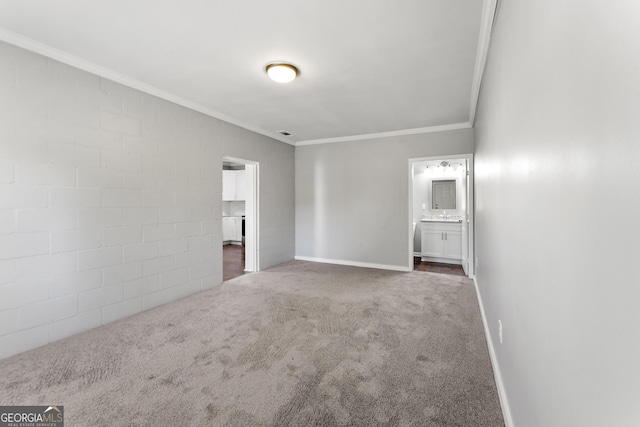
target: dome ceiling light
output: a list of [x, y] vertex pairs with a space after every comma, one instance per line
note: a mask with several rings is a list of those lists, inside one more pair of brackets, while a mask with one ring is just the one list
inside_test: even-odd
[[287, 83], [293, 81], [297, 76], [299, 72], [297, 68], [294, 65], [286, 63], [271, 63], [266, 66], [265, 70], [268, 76], [273, 80], [280, 83]]

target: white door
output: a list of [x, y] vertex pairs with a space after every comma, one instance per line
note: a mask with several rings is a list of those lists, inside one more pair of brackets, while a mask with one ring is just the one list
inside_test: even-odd
[[245, 177], [244, 181], [245, 195], [245, 210], [246, 214], [245, 223], [245, 271], [258, 271], [257, 256], [257, 204], [258, 163], [245, 165]]
[[442, 257], [444, 254], [444, 247], [443, 232], [423, 229], [421, 233], [421, 255], [427, 257]]
[[464, 168], [462, 181], [462, 208], [461, 213], [462, 217], [461, 238], [461, 262], [465, 275], [469, 276], [469, 246], [468, 231], [469, 229], [468, 224], [469, 218], [468, 213], [468, 209], [470, 209], [469, 198], [469, 170], [468, 165], [469, 161], [467, 158], [464, 163]]
[[461, 259], [461, 254], [463, 249], [461, 246], [462, 240], [460, 232], [452, 231], [448, 231], [444, 233], [444, 253], [443, 257], [448, 258], [457, 259]]

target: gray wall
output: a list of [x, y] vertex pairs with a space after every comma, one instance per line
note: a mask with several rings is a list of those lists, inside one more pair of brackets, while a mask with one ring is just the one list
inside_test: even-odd
[[221, 195], [222, 155], [228, 155], [260, 162], [260, 259], [262, 269], [294, 258], [294, 148], [290, 146], [15, 47], [0, 42], [0, 357], [9, 356], [222, 283], [221, 226]]
[[[640, 426], [640, 367], [640, 285], [634, 268], [640, 256], [638, 243], [640, 210], [640, 57], [638, 48], [640, 7], [637, 1], [612, 1], [503, 0], [489, 51], [476, 122], [476, 247], [478, 259], [477, 280], [513, 421], [516, 426]], [[498, 339], [498, 320], [503, 323], [503, 344]]]
[[307, 259], [328, 260], [334, 262], [358, 265], [368, 265], [399, 269], [408, 267], [409, 247], [408, 237], [409, 217], [408, 196], [409, 192], [408, 159], [435, 156], [447, 156], [471, 153], [473, 148], [473, 131], [469, 129], [444, 132], [329, 144], [322, 144], [296, 147], [296, 257]]

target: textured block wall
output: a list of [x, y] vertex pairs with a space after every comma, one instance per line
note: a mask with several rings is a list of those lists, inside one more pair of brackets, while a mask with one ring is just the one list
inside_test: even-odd
[[221, 229], [221, 167], [223, 154], [260, 162], [260, 262], [263, 269], [294, 257], [294, 148], [287, 145], [8, 44], [0, 43], [0, 358], [12, 355], [220, 284], [222, 280]]

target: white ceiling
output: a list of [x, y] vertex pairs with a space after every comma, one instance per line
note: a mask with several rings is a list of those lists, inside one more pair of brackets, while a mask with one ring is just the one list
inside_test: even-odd
[[[7, 41], [146, 91], [294, 145], [362, 138], [366, 135], [393, 135], [471, 126], [484, 59], [483, 45], [487, 43], [487, 0], [115, 0], [0, 0], [0, 39]], [[264, 72], [265, 65], [274, 61], [289, 61], [300, 69], [300, 77], [288, 85], [270, 81]], [[277, 134], [280, 129], [291, 132], [290, 138]]]

